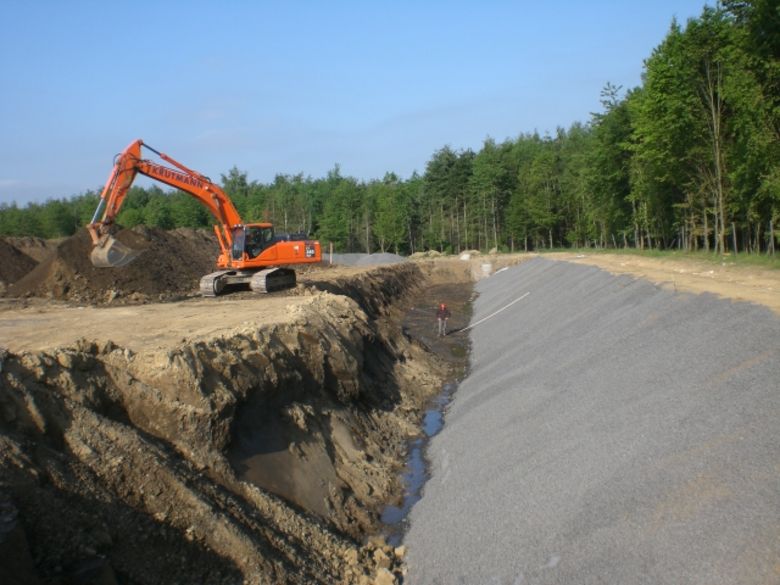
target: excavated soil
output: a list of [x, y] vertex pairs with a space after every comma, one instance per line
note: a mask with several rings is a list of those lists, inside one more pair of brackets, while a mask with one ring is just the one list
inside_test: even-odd
[[134, 262], [122, 268], [95, 268], [88, 257], [93, 245], [86, 230], [81, 230], [75, 235], [62, 241], [42, 259], [38, 265], [8, 288], [8, 297], [37, 297], [81, 303], [135, 303], [183, 298], [196, 290], [200, 277], [213, 270], [218, 251], [214, 235], [206, 231], [181, 228], [170, 232], [142, 227], [121, 231], [115, 235], [120, 242], [143, 252]]
[[[399, 566], [393, 551], [379, 543], [362, 544], [362, 538], [376, 530], [380, 507], [398, 488], [397, 472], [407, 437], [414, 432], [417, 414], [438, 385], [432, 359], [407, 339], [389, 339], [389, 324], [373, 323], [348, 296], [321, 293], [301, 298], [278, 322], [264, 326], [251, 322], [213, 337], [144, 352], [107, 342], [78, 341], [71, 346], [40, 352], [5, 353], [2, 365], [0, 457], [6, 473], [3, 488], [17, 508], [37, 576], [46, 583], [74, 583], [83, 565], [96, 565], [118, 583], [309, 583], [360, 582], [359, 578]], [[268, 457], [258, 477], [245, 476], [242, 455]], [[395, 278], [409, 281], [419, 276], [419, 268], [410, 266]], [[366, 274], [368, 287], [392, 277]], [[245, 313], [262, 300], [237, 301]]]
[[66, 238], [42, 239], [44, 238], [29, 236], [7, 236], [0, 238], [1, 240], [34, 259], [38, 263], [47, 258]]
[[23, 277], [35, 268], [38, 262], [10, 243], [0, 239], [0, 287], [5, 288], [6, 285], [13, 283]]
[[[0, 497], [0, 579], [4, 583], [140, 583], [402, 583], [404, 549], [394, 549], [380, 537], [382, 509], [403, 497], [402, 472], [409, 440], [420, 434], [421, 414], [445, 381], [456, 375], [450, 344], [404, 326], [404, 317], [424, 303], [432, 309], [440, 299], [428, 298], [429, 287], [448, 282], [468, 298], [473, 277], [482, 267], [454, 260], [448, 263], [410, 262], [374, 268], [320, 268], [301, 275], [296, 290], [264, 296], [243, 293], [212, 299], [191, 298], [202, 269], [174, 293], [163, 288], [166, 271], [188, 276], [190, 251], [165, 264], [174, 244], [196, 247], [202, 233], [166, 234], [150, 230], [122, 233], [124, 243], [147, 246], [145, 262], [130, 264], [131, 274], [95, 272], [88, 262], [89, 242], [82, 234], [63, 242], [13, 289], [23, 300], [6, 299], [0, 309]], [[161, 297], [171, 302], [143, 304]], [[213, 249], [201, 255], [213, 262]], [[460, 364], [466, 358], [460, 341]]]

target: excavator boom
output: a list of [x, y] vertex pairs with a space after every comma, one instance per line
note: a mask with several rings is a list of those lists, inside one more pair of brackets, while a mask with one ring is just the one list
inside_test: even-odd
[[140, 144], [133, 143], [120, 155], [115, 159], [115, 163], [101, 194], [101, 198], [90, 223], [87, 227], [93, 240], [93, 249], [90, 256], [93, 265], [100, 267], [119, 267], [131, 263], [140, 253], [116, 240], [110, 233], [111, 226], [120, 206], [136, 175], [137, 171], [133, 164], [135, 152], [140, 156]]
[[[166, 155], [146, 145], [140, 139], [133, 142], [121, 153], [116, 157], [112, 170], [101, 194], [101, 198], [91, 222], [88, 226], [95, 248], [92, 255], [93, 263], [97, 266], [123, 266], [135, 258], [131, 250], [116, 240], [111, 234], [116, 217], [137, 174], [142, 174], [194, 196], [206, 206], [222, 227], [222, 234], [218, 234], [223, 254], [232, 243], [231, 228], [243, 223], [238, 212], [227, 195], [206, 177], [190, 169]], [[141, 147], [147, 148], [175, 167], [170, 167], [142, 158]]]

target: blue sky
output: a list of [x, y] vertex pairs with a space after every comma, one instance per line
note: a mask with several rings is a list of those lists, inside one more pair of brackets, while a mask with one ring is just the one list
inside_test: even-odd
[[67, 197], [102, 187], [116, 153], [137, 138], [216, 180], [235, 165], [253, 180], [269, 182], [279, 173], [322, 177], [338, 163], [342, 174], [369, 181], [391, 171], [405, 178], [425, 170], [426, 161], [441, 147], [478, 150], [487, 135], [499, 141], [527, 132], [545, 133], [581, 121], [600, 109], [598, 92], [608, 82], [628, 88], [639, 85], [643, 61], [664, 38], [674, 16], [681, 22], [700, 14], [705, 0], [479, 1], [295, 1], [279, 2], [224, 0], [220, 2], [162, 1], [3, 0], [0, 4], [0, 88], [0, 203], [37, 201]]

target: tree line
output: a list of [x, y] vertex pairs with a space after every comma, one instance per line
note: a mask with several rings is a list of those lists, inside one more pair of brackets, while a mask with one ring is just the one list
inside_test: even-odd
[[[337, 165], [323, 178], [279, 174], [270, 185], [248, 180], [247, 174], [234, 167], [221, 177], [222, 186], [247, 222], [268, 219], [282, 232], [307, 232], [341, 251], [391, 251], [404, 254], [433, 249], [449, 253], [469, 249], [513, 251], [562, 247], [638, 248], [765, 252], [775, 253], [780, 205], [780, 11], [775, 0], [722, 0], [717, 8], [704, 7], [701, 15], [683, 25], [673, 20], [665, 38], [644, 62], [641, 86], [627, 90], [608, 83], [601, 92], [601, 112], [552, 134], [525, 133], [500, 143], [488, 137], [478, 151], [441, 147], [427, 162], [424, 172], [403, 180], [390, 171], [381, 179], [362, 181], [342, 175]], [[21, 207], [0, 204], [0, 235], [69, 236], [88, 222], [100, 196], [91, 190], [79, 196]], [[133, 186], [117, 220], [125, 228], [140, 224], [165, 228], [211, 226], [212, 218], [203, 206], [185, 193]]]

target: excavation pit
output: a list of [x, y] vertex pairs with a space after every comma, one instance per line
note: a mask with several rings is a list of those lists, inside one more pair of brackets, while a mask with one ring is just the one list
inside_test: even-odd
[[[66, 573], [96, 557], [104, 558], [117, 582], [166, 583], [178, 578], [190, 582], [233, 583], [238, 575], [248, 582], [352, 583], [386, 568], [400, 576], [402, 561], [375, 535], [382, 532], [381, 510], [403, 499], [402, 473], [411, 440], [422, 435], [423, 416], [444, 383], [461, 373], [467, 352], [466, 335], [436, 339], [430, 316], [410, 310], [435, 305], [451, 286], [452, 328], [463, 327], [469, 315], [457, 305], [468, 302], [476, 266], [456, 260], [411, 262], [375, 267], [325, 267], [301, 274], [296, 290], [259, 297], [246, 292], [210, 300], [179, 293], [165, 302], [151, 302], [154, 295], [133, 296], [121, 288], [116, 296], [78, 292], [83, 273], [62, 264], [69, 242], [63, 242], [49, 272], [36, 274], [40, 289], [30, 289], [22, 299], [4, 299], [0, 309], [0, 336], [2, 340], [0, 462], [8, 471], [0, 488], [18, 510], [23, 537], [33, 562], [27, 581], [77, 578]], [[21, 553], [0, 548], [3, 558]], [[69, 291], [66, 297], [56, 298], [56, 291]]]

